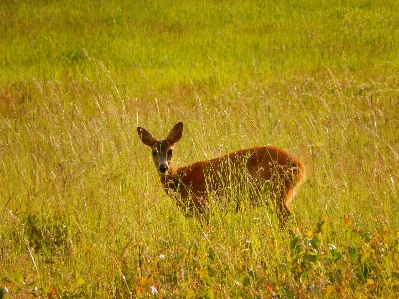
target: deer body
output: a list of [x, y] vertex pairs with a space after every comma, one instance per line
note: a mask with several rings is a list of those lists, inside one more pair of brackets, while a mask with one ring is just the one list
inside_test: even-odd
[[[163, 187], [167, 194], [176, 198], [179, 205], [198, 215], [203, 214], [206, 210], [209, 194], [237, 186], [244, 181], [254, 190], [260, 190], [266, 186], [275, 201], [277, 214], [282, 227], [290, 214], [289, 204], [295, 196], [299, 187], [305, 179], [306, 173], [305, 166], [299, 161], [283, 150], [273, 146], [263, 146], [239, 150], [211, 160], [200, 161], [178, 168], [173, 165], [172, 154], [174, 144], [179, 141], [182, 135], [183, 124], [179, 123], [173, 127], [165, 141], [154, 138], [148, 131], [140, 127], [136, 128], [143, 143], [151, 147], [154, 162], [158, 170]], [[252, 195], [252, 201], [256, 202], [256, 197]]]

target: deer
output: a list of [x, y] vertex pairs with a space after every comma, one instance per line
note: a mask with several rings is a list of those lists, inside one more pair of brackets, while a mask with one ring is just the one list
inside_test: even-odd
[[151, 148], [152, 158], [160, 178], [163, 188], [168, 195], [176, 199], [178, 205], [188, 214], [200, 217], [206, 213], [210, 197], [217, 197], [230, 187], [240, 185], [240, 181], [245, 181], [251, 188], [243, 188], [249, 192], [250, 202], [256, 204], [263, 201], [259, 198], [262, 190], [268, 190], [269, 198], [274, 203], [280, 229], [283, 229], [291, 214], [290, 204], [296, 195], [299, 188], [306, 179], [306, 169], [304, 164], [285, 151], [275, 146], [261, 146], [238, 150], [222, 156], [208, 160], [200, 161], [181, 167], [174, 167], [173, 156], [174, 145], [183, 137], [183, 123], [179, 121], [170, 131], [166, 139], [160, 140], [156, 138], [148, 131], [142, 127], [137, 127], [138, 136], [143, 143]]

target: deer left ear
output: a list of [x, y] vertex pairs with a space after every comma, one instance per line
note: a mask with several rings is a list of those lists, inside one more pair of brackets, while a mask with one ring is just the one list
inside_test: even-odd
[[183, 130], [183, 124], [184, 123], [180, 122], [174, 126], [171, 130], [167, 138], [165, 139], [169, 142], [173, 144], [177, 142], [181, 139]]
[[138, 127], [137, 130], [140, 140], [146, 145], [151, 146], [157, 141], [152, 135], [152, 134], [148, 132], [148, 131], [141, 127]]

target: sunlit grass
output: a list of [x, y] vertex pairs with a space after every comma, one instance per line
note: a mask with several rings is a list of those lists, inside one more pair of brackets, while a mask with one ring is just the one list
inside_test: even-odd
[[[109, 2], [5, 1], [0, 4], [2, 37], [0, 41], [2, 72], [0, 79], [0, 243], [0, 298], [36, 296], [59, 298], [87, 297], [240, 298], [276, 297], [285, 298], [327, 297], [334, 298], [395, 298], [399, 287], [398, 257], [399, 121], [399, 87], [397, 45], [398, 35], [395, 3], [358, 1], [329, 4], [321, 2], [203, 2], [127, 1]], [[226, 214], [216, 202], [213, 215], [205, 225], [194, 219], [186, 218], [162, 189], [148, 151], [137, 138], [136, 126], [145, 126], [156, 136], [163, 137], [178, 120], [185, 123], [184, 136], [175, 149], [176, 165], [182, 165], [242, 148], [270, 144], [286, 149], [307, 165], [308, 178], [293, 204], [295, 218], [289, 222], [287, 232], [278, 232], [275, 217], [268, 207], [246, 208], [233, 214], [234, 207], [225, 207]]]

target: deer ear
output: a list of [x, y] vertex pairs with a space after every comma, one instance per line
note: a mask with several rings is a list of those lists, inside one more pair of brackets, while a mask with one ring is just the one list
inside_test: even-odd
[[169, 142], [173, 144], [177, 142], [181, 139], [183, 130], [183, 126], [182, 122], [180, 122], [174, 126], [171, 130], [167, 138], [165, 139]]
[[146, 145], [151, 146], [157, 141], [148, 131], [141, 127], [138, 127], [137, 130], [140, 140]]

